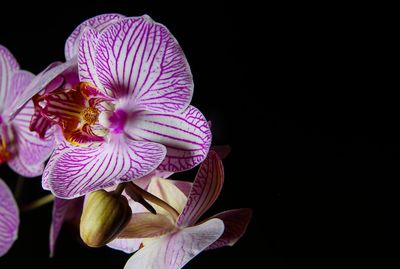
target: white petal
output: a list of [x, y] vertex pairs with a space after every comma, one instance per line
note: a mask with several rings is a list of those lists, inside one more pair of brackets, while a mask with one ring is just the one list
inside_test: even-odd
[[127, 269], [177, 269], [181, 268], [197, 255], [214, 242], [221, 236], [224, 230], [224, 225], [222, 221], [218, 219], [212, 219], [200, 225], [184, 229], [174, 234], [164, 236], [146, 245], [130, 258], [124, 268]]

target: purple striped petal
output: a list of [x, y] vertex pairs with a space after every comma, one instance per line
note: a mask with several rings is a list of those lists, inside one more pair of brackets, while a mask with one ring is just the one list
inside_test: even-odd
[[224, 225], [222, 221], [217, 219], [213, 219], [197, 226], [186, 228], [172, 235], [167, 235], [155, 240], [142, 248], [130, 258], [124, 268], [127, 269], [140, 269], [144, 268], [151, 269], [157, 269], [161, 268], [166, 269], [180, 269], [192, 259], [220, 237], [224, 229]]
[[49, 240], [50, 257], [53, 257], [55, 248], [56, 241], [61, 230], [62, 226], [64, 222], [65, 216], [72, 203], [74, 203], [74, 200], [67, 200], [61, 199], [56, 197], [54, 200], [52, 214], [52, 223], [51, 221]]
[[49, 158], [54, 148], [55, 144], [53, 133], [53, 129], [50, 129], [42, 140], [36, 132], [31, 132], [29, 128], [32, 115], [34, 114], [34, 106], [32, 101], [29, 101], [23, 108], [16, 116], [12, 122], [14, 128], [15, 136], [15, 145], [17, 150], [16, 154], [18, 154], [21, 161], [26, 166], [36, 166], [40, 165]]
[[172, 114], [143, 111], [135, 113], [129, 120], [125, 128], [126, 133], [136, 140], [153, 141], [167, 146], [167, 156], [158, 169], [175, 172], [187, 170], [192, 168], [204, 160], [209, 150], [211, 142], [211, 133], [207, 122], [199, 110], [190, 105], [182, 114]]
[[19, 212], [18, 207], [10, 190], [6, 184], [0, 178], [0, 257], [7, 253], [16, 239], [17, 239], [17, 236], [19, 224]]
[[31, 82], [35, 76], [31, 73], [23, 70], [18, 70], [13, 73], [10, 85], [10, 89], [6, 98], [4, 101], [4, 105], [5, 105], [3, 113], [7, 115], [13, 110], [14, 104], [16, 101], [27, 88], [27, 87]]
[[[96, 86], [100, 91], [105, 89], [101, 88], [101, 84], [98, 79], [95, 67], [96, 49], [98, 38], [99, 32], [91, 28], [87, 28], [82, 31], [78, 57], [78, 63], [79, 77], [81, 82], [85, 82], [90, 83]], [[108, 95], [112, 95], [112, 92], [103, 92]]]
[[217, 218], [223, 221], [225, 226], [224, 232], [220, 238], [207, 248], [207, 250], [219, 248], [225, 246], [233, 246], [245, 233], [252, 216], [252, 209], [246, 208], [241, 209], [236, 209], [223, 212], [216, 215], [211, 218]]
[[69, 149], [62, 149], [62, 154], [55, 153], [51, 158], [55, 158], [55, 160], [51, 160], [51, 166], [49, 167], [48, 182], [54, 195], [61, 198], [69, 199], [80, 196], [90, 192], [122, 182], [142, 177], [154, 170], [160, 163], [164, 159], [166, 150], [163, 145], [147, 142], [141, 142], [135, 141], [119, 136], [108, 143], [104, 143], [97, 147], [83, 147], [67, 146]]
[[18, 154], [13, 156], [7, 162], [8, 166], [16, 173], [25, 177], [30, 178], [36, 177], [42, 175], [44, 167], [43, 163], [36, 165], [29, 166], [24, 163], [21, 159], [21, 155]]
[[55, 139], [57, 147], [53, 152], [43, 172], [42, 179], [42, 189], [51, 191], [50, 190], [49, 181], [48, 183], [50, 172], [52, 169], [55, 162], [58, 158], [61, 155], [65, 152], [71, 149], [70, 148], [69, 144], [64, 140], [62, 132], [60, 128], [56, 128], [54, 134]]
[[18, 63], [14, 57], [7, 48], [4, 47], [0, 45], [0, 112], [1, 114], [6, 106], [5, 100], [10, 99], [7, 97], [10, 93], [10, 86], [12, 79], [13, 72], [18, 71], [19, 67]]
[[220, 194], [223, 185], [224, 177], [224, 171], [222, 162], [219, 157], [214, 151], [211, 150], [204, 162], [202, 163], [194, 181], [191, 191], [188, 198], [188, 201], [182, 213], [179, 217], [177, 223], [178, 226], [183, 227], [194, 225], [199, 219], [213, 204]]
[[78, 53], [78, 49], [80, 40], [82, 33], [86, 27], [90, 27], [100, 32], [102, 31], [110, 25], [117, 22], [126, 17], [119, 14], [102, 14], [89, 19], [80, 24], [71, 34], [68, 38], [65, 44], [65, 56], [67, 60], [74, 58]]
[[153, 21], [150, 17], [146, 16], [123, 19], [109, 27], [99, 36], [96, 52], [96, 68], [99, 79], [104, 88], [112, 90], [116, 97], [129, 96], [131, 101], [138, 110], [143, 109], [162, 112], [179, 112], [185, 110], [191, 101], [193, 90], [193, 82], [191, 72], [185, 56], [177, 41], [170, 33], [166, 27]]

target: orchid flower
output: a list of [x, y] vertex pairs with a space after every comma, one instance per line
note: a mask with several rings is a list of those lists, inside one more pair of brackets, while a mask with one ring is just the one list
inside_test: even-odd
[[7, 253], [16, 239], [17, 239], [17, 236], [19, 224], [19, 212], [18, 207], [10, 190], [1, 178], [0, 180], [0, 257]]
[[[135, 251], [140, 245], [141, 247], [127, 262], [125, 269], [146, 268], [157, 268], [174, 269], [181, 268], [202, 251], [221, 247], [234, 245], [245, 232], [251, 218], [252, 210], [244, 208], [226, 211], [218, 214], [208, 219], [199, 222], [200, 218], [213, 204], [219, 195], [223, 184], [224, 178], [223, 165], [216, 152], [210, 151], [209, 155], [202, 164], [192, 186], [187, 182], [179, 182], [153, 177], [148, 187], [148, 191], [170, 205], [169, 209], [152, 203], [157, 212], [156, 216], [137, 207], [132, 207], [133, 213], [129, 224], [122, 232], [119, 239], [112, 241], [109, 245], [127, 252], [126, 244], [130, 241], [133, 247], [130, 251]], [[171, 214], [171, 208], [177, 212]]]
[[[204, 160], [210, 147], [211, 133], [206, 120], [199, 110], [189, 105], [193, 94], [193, 81], [189, 65], [178, 43], [165, 26], [155, 22], [148, 16], [126, 18], [117, 14], [106, 14], [89, 19], [76, 28], [66, 42], [65, 52], [68, 63], [76, 60], [79, 79], [77, 84], [66, 83], [68, 79], [60, 79], [59, 84], [52, 82], [54, 88], [34, 97], [36, 111], [42, 117], [61, 128], [65, 141], [58, 146], [51, 157], [43, 177], [43, 186], [60, 198], [70, 199], [106, 187], [146, 176], [156, 169], [171, 172], [177, 172], [190, 169]], [[40, 130], [33, 120], [32, 130]]]
[[50, 155], [54, 146], [54, 141], [50, 130], [44, 134], [42, 139], [35, 133], [30, 131], [29, 127], [31, 118], [34, 112], [34, 106], [32, 101], [28, 101], [31, 90], [30, 85], [35, 76], [27, 71], [19, 70], [19, 65], [13, 55], [4, 47], [0, 45], [0, 164], [7, 162], [11, 169], [22, 176], [29, 177], [34, 177], [42, 174], [44, 166], [44, 162]]

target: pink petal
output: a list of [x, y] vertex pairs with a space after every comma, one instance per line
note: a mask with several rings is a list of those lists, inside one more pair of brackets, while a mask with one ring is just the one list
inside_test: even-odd
[[119, 14], [103, 14], [91, 18], [85, 21], [78, 26], [71, 34], [68, 38], [65, 45], [65, 56], [68, 61], [73, 58], [78, 54], [78, 50], [80, 39], [82, 33], [86, 27], [90, 27], [100, 32], [102, 31], [110, 25], [126, 17]]
[[108, 95], [112, 96], [112, 92], [108, 92], [104, 89], [99, 81], [95, 68], [96, 48], [98, 41], [99, 32], [91, 28], [87, 28], [82, 31], [79, 49], [78, 60], [79, 77], [81, 82], [85, 82], [90, 83], [97, 87], [100, 91], [105, 90], [104, 93]]
[[0, 257], [7, 253], [16, 239], [17, 239], [17, 236], [19, 224], [19, 212], [18, 207], [10, 190], [6, 184], [0, 178]]
[[165, 154], [165, 149], [162, 145], [154, 143], [132, 141], [121, 136], [114, 139], [108, 143], [104, 143], [97, 147], [81, 147], [69, 146], [65, 144], [60, 147], [64, 147], [62, 154], [55, 153], [51, 158], [51, 165], [49, 168], [48, 180], [51, 190], [55, 196], [62, 198], [69, 199], [80, 196], [93, 191], [99, 189], [122, 182], [127, 181], [145, 176], [156, 168], [164, 158]]
[[164, 236], [153, 241], [153, 242], [141, 249], [130, 258], [124, 268], [127, 269], [157, 269], [161, 268], [166, 269], [177, 269], [181, 268], [197, 255], [214, 242], [222, 235], [224, 229], [224, 225], [222, 221], [217, 219], [212, 219], [197, 226], [186, 228], [174, 234]]
[[7, 162], [8, 166], [15, 172], [18, 174], [28, 178], [31, 178], [39, 176], [43, 173], [44, 165], [43, 163], [36, 165], [29, 166], [24, 163], [21, 159], [21, 155], [13, 155]]
[[56, 241], [63, 225], [65, 216], [72, 203], [74, 203], [74, 200], [67, 200], [61, 199], [56, 197], [54, 200], [52, 214], [52, 220], [50, 228], [49, 245], [50, 253], [50, 257], [53, 257], [55, 248]]
[[14, 57], [7, 48], [4, 47], [0, 45], [0, 101], [1, 99], [0, 106], [0, 113], [2, 113], [4, 108], [6, 107], [6, 103], [3, 101], [9, 99], [7, 96], [10, 94], [10, 86], [12, 79], [13, 72], [14, 72], [19, 69], [19, 67], [18, 63]]
[[213, 204], [220, 194], [223, 185], [224, 177], [224, 171], [222, 162], [215, 151], [210, 151], [204, 162], [202, 163], [194, 181], [186, 206], [177, 221], [177, 226], [184, 227], [195, 224], [199, 219]]
[[109, 27], [100, 35], [96, 51], [96, 68], [99, 79], [105, 89], [111, 89], [116, 97], [129, 96], [131, 102], [138, 110], [142, 109], [163, 112], [179, 112], [185, 110], [189, 104], [193, 94], [193, 82], [190, 68], [179, 44], [166, 27], [153, 21], [150, 17], [146, 16], [123, 19]]
[[142, 240], [140, 239], [125, 239], [117, 238], [107, 244], [108, 247], [125, 252], [126, 253], [132, 253], [138, 250], [142, 242]]
[[23, 70], [18, 70], [13, 73], [10, 85], [10, 89], [9, 92], [4, 101], [4, 105], [5, 105], [3, 113], [7, 115], [11, 113], [13, 110], [14, 104], [19, 98], [27, 88], [27, 87], [31, 82], [35, 76], [31, 73]]
[[61, 131], [58, 127], [55, 130], [55, 136], [57, 147], [53, 152], [43, 172], [42, 179], [42, 188], [45, 190], [50, 190], [49, 182], [48, 182], [51, 169], [53, 168], [55, 162], [58, 158], [61, 155], [65, 152], [69, 150], [70, 148], [69, 144], [67, 144], [67, 142], [63, 140], [63, 136]]
[[14, 142], [17, 150], [16, 154], [18, 154], [21, 161], [25, 166], [39, 166], [49, 158], [51, 154], [54, 149], [55, 143], [52, 128], [48, 131], [42, 140], [37, 133], [29, 130], [31, 118], [34, 113], [34, 109], [33, 102], [29, 101], [23, 108], [15, 117], [12, 122], [14, 128], [15, 142]]
[[158, 170], [163, 170], [177, 172], [190, 169], [202, 162], [208, 153], [211, 142], [211, 133], [207, 122], [199, 110], [190, 105], [182, 114], [172, 114], [143, 111], [135, 113], [129, 120], [124, 131], [135, 140], [150, 141], [162, 144], [167, 147], [167, 154], [166, 158], [160, 166]]
[[220, 238], [207, 248], [207, 250], [219, 248], [225, 246], [233, 246], [245, 233], [252, 216], [252, 209], [246, 208], [241, 209], [236, 209], [223, 212], [216, 215], [211, 218], [218, 218], [224, 222], [225, 228], [224, 232]]

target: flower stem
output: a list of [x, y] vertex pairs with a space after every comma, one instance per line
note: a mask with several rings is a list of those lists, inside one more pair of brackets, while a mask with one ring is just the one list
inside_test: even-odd
[[116, 189], [115, 189], [113, 193], [118, 196], [120, 196], [124, 190], [126, 186], [126, 183], [122, 183], [118, 185]]
[[21, 211], [27, 211], [35, 209], [47, 204], [48, 203], [54, 200], [54, 196], [52, 194], [48, 194], [48, 195], [42, 197], [30, 203], [21, 206]]
[[[129, 185], [130, 190], [138, 196], [161, 207], [171, 214], [174, 219], [176, 219], [179, 217], [179, 213], [171, 206], [169, 204], [150, 193], [144, 190], [132, 182], [131, 181]], [[136, 202], [136, 199], [132, 197], [132, 200], [133, 198]]]
[[16, 201], [19, 201], [21, 197], [24, 184], [25, 180], [25, 178], [19, 175], [17, 181], [14, 191], [14, 196]]

